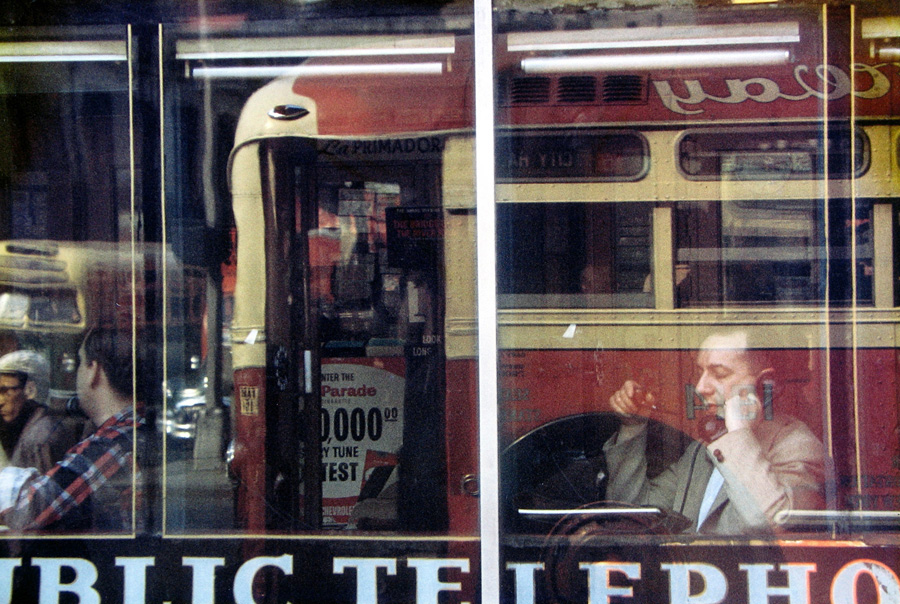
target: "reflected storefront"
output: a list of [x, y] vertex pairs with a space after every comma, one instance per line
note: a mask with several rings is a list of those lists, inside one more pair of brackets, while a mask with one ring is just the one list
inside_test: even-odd
[[[11, 7], [0, 41], [0, 110], [7, 150], [0, 166], [0, 353], [31, 349], [47, 358], [51, 373], [45, 413], [82, 440], [47, 476], [8, 464], [0, 473], [0, 601], [251, 602], [852, 602], [900, 602], [900, 465], [896, 267], [900, 16], [876, 3], [717, 3], [639, 6], [478, 2], [357, 5], [312, 1], [261, 6], [153, 3], [144, 14], [100, 4], [38, 17]], [[23, 420], [0, 420], [0, 440], [8, 456], [27, 432]], [[12, 394], [2, 381], [0, 411]], [[17, 520], [36, 509], [41, 523]]]

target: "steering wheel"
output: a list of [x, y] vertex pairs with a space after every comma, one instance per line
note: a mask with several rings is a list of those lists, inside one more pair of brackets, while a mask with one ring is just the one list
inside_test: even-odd
[[[548, 534], [560, 518], [559, 514], [542, 515], [525, 513], [524, 510], [573, 510], [605, 500], [608, 473], [602, 446], [619, 428], [620, 420], [615, 413], [593, 412], [562, 417], [547, 423], [527, 433], [515, 441], [502, 452], [500, 462], [501, 491], [500, 500], [503, 529], [509, 533]], [[680, 457], [692, 439], [683, 433], [660, 422], [649, 420], [648, 425], [648, 449], [659, 453], [648, 457], [648, 477], [654, 477]]]

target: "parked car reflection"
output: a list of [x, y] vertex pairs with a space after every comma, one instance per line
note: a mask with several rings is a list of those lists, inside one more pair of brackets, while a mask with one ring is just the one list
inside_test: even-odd
[[222, 396], [221, 405], [209, 407], [208, 379], [204, 378], [201, 384], [196, 386], [171, 386], [166, 389], [167, 402], [164, 417], [158, 420], [160, 431], [165, 433], [167, 440], [167, 449], [176, 455], [180, 454], [224, 459], [226, 445], [230, 439], [229, 423], [231, 400], [231, 396]]

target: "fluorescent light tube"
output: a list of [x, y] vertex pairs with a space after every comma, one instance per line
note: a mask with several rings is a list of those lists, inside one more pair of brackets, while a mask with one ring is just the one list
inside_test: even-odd
[[306, 77], [331, 76], [406, 75], [441, 75], [443, 71], [443, 62], [428, 62], [426, 63], [394, 63], [372, 64], [332, 65], [269, 66], [223, 67], [196, 67], [191, 70], [192, 77], [202, 79], [222, 79], [275, 78], [283, 76]]
[[453, 54], [455, 50], [455, 37], [451, 35], [417, 37], [379, 36], [354, 36], [263, 38], [210, 38], [195, 40], [178, 40], [176, 48], [176, 59], [181, 60], [231, 60], [280, 59], [314, 57], [385, 56]]
[[30, 55], [0, 56], [0, 63], [41, 63], [64, 62], [109, 62], [124, 61], [127, 59], [126, 55], [66, 55]]
[[900, 61], [900, 48], [894, 47], [884, 47], [877, 50], [877, 55], [879, 60], [895, 62]]
[[880, 39], [900, 37], [900, 16], [892, 16], [890, 17], [883, 17], [863, 18], [861, 25], [861, 35], [863, 39]]
[[61, 62], [102, 62], [123, 61], [127, 59], [126, 41], [112, 40], [105, 41], [72, 41], [68, 42], [58, 41], [32, 42], [0, 42], [0, 63], [38, 63]]
[[720, 51], [615, 55], [603, 55], [552, 57], [537, 57], [521, 59], [522, 70], [527, 73], [549, 73], [656, 70], [699, 68], [714, 68], [753, 65], [775, 65], [788, 63], [791, 54], [786, 50], [750, 50], [745, 51]]
[[670, 26], [542, 32], [510, 33], [507, 39], [508, 50], [512, 52], [621, 49], [671, 47], [723, 46], [796, 43], [800, 41], [799, 26], [798, 22], [774, 22], [749, 25], [683, 26]]

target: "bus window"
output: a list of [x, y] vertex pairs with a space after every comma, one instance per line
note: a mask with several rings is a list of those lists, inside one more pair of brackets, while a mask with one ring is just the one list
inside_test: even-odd
[[27, 294], [15, 292], [4, 292], [0, 297], [0, 319], [4, 322], [16, 323], [20, 324], [24, 322], [25, 317], [28, 311], [29, 302], [29, 298]]
[[689, 180], [780, 180], [821, 178], [826, 172], [831, 179], [863, 176], [869, 168], [871, 153], [868, 138], [862, 130], [836, 126], [827, 130], [827, 151], [823, 151], [824, 138], [820, 127], [782, 127], [775, 129], [718, 128], [714, 130], [688, 130], [678, 142], [678, 167]]
[[74, 27], [64, 33], [40, 28], [5, 33], [0, 79], [3, 83], [0, 105], [5, 123], [16, 124], [3, 132], [3, 146], [9, 158], [0, 189], [0, 238], [7, 240], [114, 241], [128, 239], [129, 235], [116, 218], [127, 211], [132, 176], [139, 178], [140, 170], [133, 174], [128, 145], [130, 122], [128, 118], [129, 47], [122, 26], [106, 26]]
[[[873, 250], [871, 235], [871, 203], [859, 202], [854, 218], [847, 200], [836, 200], [828, 204], [827, 217], [821, 203], [809, 200], [791, 200], [771, 201], [748, 200], [716, 202], [684, 201], [677, 203], [675, 234], [676, 262], [675, 271], [677, 304], [682, 308], [734, 303], [757, 303], [791, 305], [830, 302], [840, 304], [872, 304]], [[856, 231], [856, 254], [851, 254], [851, 223]], [[852, 287], [851, 272], [855, 267], [856, 287]]]
[[645, 177], [650, 161], [648, 144], [644, 137], [635, 132], [614, 132], [574, 132], [548, 134], [531, 132], [499, 135], [497, 141], [497, 182], [591, 182], [632, 181]]
[[397, 323], [401, 302], [401, 271], [390, 264], [387, 246], [387, 216], [394, 214], [388, 210], [400, 206], [401, 186], [399, 182], [376, 182], [342, 181], [332, 176], [321, 175], [318, 184], [317, 226], [308, 230], [312, 294], [320, 300], [325, 339], [332, 342], [352, 340], [356, 337], [375, 338], [398, 338]]
[[81, 320], [81, 315], [77, 306], [75, 292], [70, 290], [59, 290], [61, 291], [37, 292], [31, 295], [28, 315], [31, 322], [44, 323], [79, 324]]
[[638, 308], [652, 306], [651, 247], [651, 203], [602, 204], [568, 203], [516, 203], [497, 206], [499, 308]]

